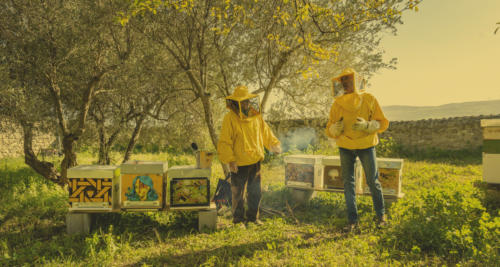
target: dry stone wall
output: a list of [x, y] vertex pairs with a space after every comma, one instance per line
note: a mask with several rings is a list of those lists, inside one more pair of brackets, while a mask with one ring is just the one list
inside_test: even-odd
[[[7, 157], [18, 157], [24, 154], [23, 150], [24, 150], [23, 135], [21, 127], [18, 125], [3, 121], [5, 122], [0, 122], [0, 158]], [[40, 148], [47, 148], [55, 142], [55, 137], [49, 134], [35, 133], [35, 136], [33, 140], [33, 149], [36, 154]]]
[[[499, 119], [500, 115], [481, 115], [479, 116], [472, 116], [422, 120], [414, 121], [391, 121], [388, 129], [383, 133], [378, 136], [383, 139], [388, 139], [391, 137], [403, 146], [412, 147], [416, 147], [423, 150], [429, 146], [451, 150], [456, 150], [468, 148], [475, 148], [482, 145], [482, 129], [480, 125], [481, 119]], [[315, 141], [319, 138], [326, 138], [325, 130], [327, 119], [294, 120], [275, 121], [269, 123], [275, 132], [275, 136], [284, 137], [286, 142], [290, 143], [293, 139], [304, 140], [295, 136], [299, 129], [314, 129], [316, 134]]]

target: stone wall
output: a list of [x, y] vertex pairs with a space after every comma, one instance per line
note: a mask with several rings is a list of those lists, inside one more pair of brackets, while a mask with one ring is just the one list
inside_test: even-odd
[[[20, 126], [15, 124], [3, 121], [4, 122], [0, 122], [0, 158], [7, 157], [16, 157], [20, 156], [24, 154], [23, 149], [24, 151], [23, 135], [22, 130]], [[47, 148], [55, 142], [56, 138], [52, 135], [48, 134], [36, 133], [33, 142], [33, 150], [36, 154], [40, 148]]]
[[[482, 145], [482, 129], [480, 126], [480, 119], [499, 119], [500, 115], [482, 115], [478, 116], [472, 116], [412, 121], [391, 121], [388, 129], [384, 133], [379, 134], [379, 138], [388, 139], [391, 137], [401, 145], [415, 147], [419, 149], [424, 149], [429, 146], [439, 148], [454, 150], [475, 147]], [[276, 136], [283, 139], [288, 143], [293, 143], [293, 140], [301, 140], [298, 142], [304, 142], [304, 140], [310, 138], [298, 138], [301, 129], [307, 129], [316, 133], [316, 135], [313, 141], [319, 138], [326, 138], [325, 130], [327, 119], [294, 120], [276, 121], [269, 123]]]

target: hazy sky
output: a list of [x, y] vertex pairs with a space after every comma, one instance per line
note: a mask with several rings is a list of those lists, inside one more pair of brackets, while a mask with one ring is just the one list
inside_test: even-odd
[[[396, 105], [421, 106], [433, 106], [454, 103], [500, 99], [500, 29], [495, 36], [494, 31], [500, 21], [500, 0], [424, 0], [419, 6], [419, 12], [409, 11], [403, 13], [403, 25], [398, 26], [397, 36], [384, 35], [380, 46], [385, 52], [384, 57], [386, 62], [393, 58], [398, 58], [397, 70], [382, 70], [370, 79], [371, 87], [366, 90], [375, 95], [381, 106]], [[270, 103], [277, 101], [277, 97], [271, 96]]]
[[399, 26], [397, 36], [384, 36], [382, 43], [386, 59], [394, 57], [398, 58], [397, 70], [382, 70], [369, 81], [372, 85], [368, 90], [374, 94], [382, 106], [394, 105], [431, 106], [454, 103], [500, 99], [500, 30], [495, 36], [494, 31], [500, 21], [500, 0], [424, 0], [421, 4], [418, 12], [406, 12], [403, 16], [404, 24]]

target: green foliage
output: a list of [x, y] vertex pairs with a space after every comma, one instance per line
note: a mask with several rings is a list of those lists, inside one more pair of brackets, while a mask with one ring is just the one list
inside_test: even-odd
[[[273, 266], [303, 266], [307, 265], [350, 266], [498, 266], [500, 217], [497, 209], [485, 210], [481, 203], [484, 199], [483, 191], [472, 187], [471, 182], [480, 179], [482, 172], [479, 158], [467, 165], [459, 166], [450, 164], [449, 158], [432, 160], [425, 162], [406, 158], [403, 173], [403, 191], [407, 195], [390, 208], [390, 227], [384, 230], [376, 230], [372, 201], [370, 196], [357, 196], [361, 230], [352, 235], [342, 234], [340, 229], [347, 224], [344, 195], [321, 192], [307, 204], [297, 205], [293, 202], [291, 190], [283, 185], [284, 167], [275, 163], [283, 154], [262, 165], [265, 191], [261, 204], [289, 215], [289, 206], [300, 224], [286, 216], [269, 216], [261, 211], [261, 220], [266, 224], [260, 228], [250, 223], [247, 230], [231, 227], [231, 216], [219, 217], [219, 230], [197, 232], [197, 212], [153, 212], [105, 213], [95, 214], [90, 235], [66, 235], [64, 220], [67, 209], [67, 191], [48, 183], [24, 164], [22, 158], [0, 160], [0, 178], [3, 185], [0, 189], [0, 201], [5, 204], [0, 207], [0, 265], [89, 266], [131, 265], [168, 266], [223, 266], [227, 265], [252, 266], [258, 265]], [[178, 153], [140, 154], [134, 156], [140, 160], [169, 160], [169, 166], [173, 166], [172, 162], [194, 164], [194, 156]], [[79, 164], [90, 164], [97, 156], [88, 151], [79, 154]], [[222, 167], [214, 165], [211, 193], [216, 188], [216, 177], [222, 177]], [[322, 147], [311, 147], [299, 153], [323, 154]], [[460, 153], [459, 162], [464, 162], [471, 156]], [[335, 153], [335, 148], [331, 147], [326, 153]]]
[[433, 252], [440, 256], [446, 256], [452, 259], [470, 258], [488, 264], [498, 263], [500, 259], [499, 255], [500, 227], [500, 217], [492, 218], [481, 204], [481, 197], [480, 192], [469, 184], [465, 185], [454, 182], [446, 182], [438, 187], [431, 189], [424, 189], [419, 192], [401, 200], [393, 208], [394, 213], [391, 222], [393, 227], [382, 236], [382, 241], [389, 247], [397, 247], [403, 250], [418, 254], [422, 252]]

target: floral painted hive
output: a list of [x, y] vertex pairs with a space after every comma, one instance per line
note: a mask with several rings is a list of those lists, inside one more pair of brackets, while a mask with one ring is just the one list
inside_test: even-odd
[[170, 190], [169, 189], [170, 197], [170, 207], [201, 206], [210, 206], [210, 185], [211, 169], [196, 169], [195, 166], [175, 166], [170, 168], [167, 175], [169, 180]]
[[308, 188], [313, 187], [322, 186], [323, 172], [323, 168], [321, 159], [325, 157], [324, 155], [303, 155], [300, 154], [296, 155], [292, 155], [284, 157], [285, 167], [285, 185], [289, 187], [301, 187]]
[[[401, 188], [402, 170], [404, 163], [404, 159], [386, 158], [377, 158], [377, 163], [379, 171], [379, 180], [382, 186], [382, 190], [384, 195], [389, 195], [398, 196], [401, 192]], [[366, 175], [363, 170], [363, 193], [371, 193], [370, 189], [366, 182]]]

